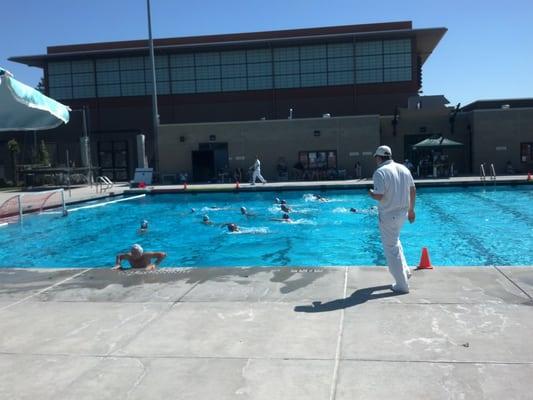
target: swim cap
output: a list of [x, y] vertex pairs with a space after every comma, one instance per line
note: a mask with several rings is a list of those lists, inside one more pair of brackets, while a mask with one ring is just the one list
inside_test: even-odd
[[289, 215], [286, 213], [283, 214], [283, 219], [290, 219]]
[[135, 244], [131, 247], [131, 251], [134, 252], [134, 251], [140, 254], [141, 256], [143, 253], [143, 249], [139, 244]]
[[142, 220], [141, 223], [141, 228], [146, 229], [148, 226], [148, 221], [146, 220]]
[[203, 221], [209, 221], [209, 219], [208, 215], [204, 215], [203, 217]]
[[240, 209], [241, 213], [245, 214], [247, 210], [246, 209], [245, 207], [241, 207]]

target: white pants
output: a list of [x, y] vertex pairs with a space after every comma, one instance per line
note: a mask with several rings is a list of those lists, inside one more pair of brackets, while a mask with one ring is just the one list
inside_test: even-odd
[[262, 176], [260, 170], [261, 169], [258, 169], [254, 170], [252, 178], [252, 184], [255, 184], [256, 179], [259, 178], [259, 179], [262, 183], [266, 183], [266, 181]]
[[404, 291], [409, 291], [408, 279], [407, 275], [408, 269], [407, 263], [403, 252], [403, 248], [399, 238], [401, 229], [407, 218], [407, 211], [402, 211], [384, 214], [379, 214], [379, 225], [382, 243], [389, 270], [394, 279], [398, 289]]

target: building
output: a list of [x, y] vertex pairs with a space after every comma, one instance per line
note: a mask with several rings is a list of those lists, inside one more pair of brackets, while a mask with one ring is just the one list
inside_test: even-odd
[[[472, 173], [472, 165], [484, 158], [472, 157], [476, 127], [482, 123], [473, 116], [477, 111], [459, 112], [446, 106], [443, 98], [418, 97], [422, 84], [422, 67], [446, 32], [446, 28], [415, 29], [410, 21], [384, 23], [154, 40], [160, 129], [159, 152], [161, 180], [174, 182], [178, 173], [186, 172], [198, 182], [217, 179], [235, 168], [246, 168], [258, 152], [264, 160], [266, 175], [278, 179], [277, 164], [286, 163], [290, 169], [299, 160], [311, 169], [334, 169], [351, 177], [354, 164], [360, 162], [368, 177], [373, 167], [370, 153], [379, 143], [391, 143], [397, 156], [410, 155], [410, 145], [431, 134], [448, 134], [451, 126], [457, 138], [465, 140], [465, 147], [456, 153], [458, 171]], [[11, 60], [43, 69], [46, 93], [74, 109], [69, 125], [38, 135], [46, 140], [53, 162], [64, 165], [66, 149], [74, 160], [80, 160], [79, 140], [85, 114], [92, 146], [93, 164], [101, 167], [101, 173], [115, 180], [130, 179], [137, 164], [137, 134], [145, 134], [149, 165], [153, 165], [155, 157], [151, 99], [152, 83], [147, 40], [48, 47], [45, 55], [12, 57]]]

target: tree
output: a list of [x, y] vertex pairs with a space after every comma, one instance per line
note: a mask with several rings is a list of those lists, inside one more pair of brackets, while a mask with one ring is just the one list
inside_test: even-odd
[[46, 146], [44, 140], [41, 140], [40, 146], [38, 152], [38, 157], [39, 163], [43, 165], [48, 166], [50, 165], [50, 159], [48, 151]]
[[44, 94], [45, 94], [46, 90], [45, 84], [44, 81], [44, 77], [41, 77], [40, 81], [39, 82], [35, 88], [35, 89]]
[[17, 162], [17, 154], [20, 153], [20, 147], [18, 143], [15, 139], [11, 139], [8, 143], [8, 149], [10, 153], [11, 160], [12, 166], [13, 182], [15, 186], [18, 186]]

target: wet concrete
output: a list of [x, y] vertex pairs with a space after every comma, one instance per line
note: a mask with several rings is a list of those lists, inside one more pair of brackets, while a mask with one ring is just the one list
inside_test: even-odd
[[0, 270], [0, 399], [153, 399], [168, 398], [191, 399], [206, 398], [229, 399], [352, 399], [356, 398], [435, 399], [529, 399], [533, 390], [533, 349], [530, 338], [533, 327], [533, 267], [482, 267], [440, 268], [430, 271], [415, 271], [410, 281], [411, 293], [399, 296], [390, 290], [390, 276], [384, 267], [343, 267], [339, 268], [256, 268], [162, 269], [154, 272], [97, 270]]

